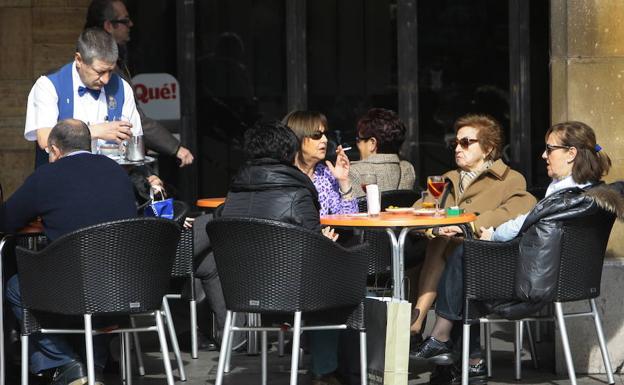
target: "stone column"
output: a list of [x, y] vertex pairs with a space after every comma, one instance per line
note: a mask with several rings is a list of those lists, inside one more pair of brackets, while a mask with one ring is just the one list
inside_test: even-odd
[[27, 97], [31, 87], [39, 76], [72, 60], [75, 49], [75, 44], [84, 24], [88, 0], [60, 0], [54, 1], [32, 0], [0, 0], [0, 180], [3, 184], [5, 199], [15, 190], [34, 169], [34, 143], [26, 141], [23, 136]]
[[[620, 0], [551, 0], [551, 119], [553, 123], [569, 120], [578, 120], [587, 123], [595, 130], [599, 143], [614, 162], [606, 182], [624, 179], [624, 3]], [[624, 269], [621, 259], [624, 255], [624, 227], [617, 221], [612, 232], [607, 252], [609, 258], [605, 265], [602, 283], [602, 295], [597, 302], [603, 319], [604, 329], [614, 369], [624, 361], [624, 332], [621, 319], [624, 312], [624, 300], [622, 294], [624, 287]], [[571, 319], [567, 322], [576, 373], [604, 373], [604, 368], [593, 329], [593, 322], [589, 319]], [[565, 374], [565, 364], [559, 338], [557, 337], [556, 345], [557, 371]], [[574, 304], [566, 308], [577, 311], [587, 310], [586, 304]]]

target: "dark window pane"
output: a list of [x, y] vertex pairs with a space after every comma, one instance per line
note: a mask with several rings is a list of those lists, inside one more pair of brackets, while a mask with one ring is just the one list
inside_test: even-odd
[[207, 0], [196, 3], [196, 30], [197, 112], [200, 174], [203, 178], [199, 191], [204, 196], [224, 195], [231, 177], [239, 167], [242, 157], [240, 145], [244, 131], [260, 118], [281, 118], [286, 112], [284, 65], [285, 61], [284, 40], [284, 2], [280, 0], [266, 0], [259, 2], [248, 0]]

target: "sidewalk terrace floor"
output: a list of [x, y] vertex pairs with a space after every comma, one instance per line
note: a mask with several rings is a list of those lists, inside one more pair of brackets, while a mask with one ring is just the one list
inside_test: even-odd
[[[540, 369], [534, 369], [526, 342], [522, 362], [522, 380], [519, 382], [514, 379], [512, 324], [492, 324], [493, 334], [493, 377], [487, 382], [492, 385], [499, 384], [520, 384], [540, 385], [569, 384], [567, 374], [555, 374], [553, 369], [554, 365], [553, 343], [544, 341], [537, 344]], [[176, 384], [197, 385], [214, 384], [218, 359], [218, 352], [199, 351], [199, 359], [191, 359], [188, 348], [188, 334], [180, 335], [183, 352], [182, 357], [184, 361], [188, 380], [182, 383], [177, 376], [176, 363], [171, 360]], [[261, 384], [260, 362], [260, 355], [252, 356], [242, 353], [234, 353], [231, 361], [232, 371], [224, 377], [224, 385], [238, 385]], [[163, 367], [156, 338], [143, 338], [142, 346], [145, 353], [146, 376], [139, 377], [135, 366], [133, 366], [133, 385], [155, 385], [166, 384]], [[271, 344], [268, 356], [268, 384], [285, 385], [289, 383], [290, 356], [278, 357], [275, 341], [270, 338]], [[410, 361], [409, 385], [428, 384], [431, 367]], [[578, 385], [606, 384], [605, 374], [577, 374]], [[309, 361], [309, 355], [304, 355], [303, 369], [299, 370], [299, 385], [311, 385], [311, 378], [306, 368]], [[19, 385], [19, 366], [9, 365], [6, 385]], [[118, 373], [106, 373], [105, 385], [114, 385], [121, 384]], [[615, 382], [619, 385], [624, 385], [624, 376], [616, 373]], [[29, 383], [39, 385], [35, 377]], [[613, 368], [617, 367], [620, 363], [612, 362]]]

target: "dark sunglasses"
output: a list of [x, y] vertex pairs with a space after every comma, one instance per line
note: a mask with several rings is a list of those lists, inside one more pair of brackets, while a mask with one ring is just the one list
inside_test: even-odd
[[325, 135], [327, 135], [327, 132], [318, 130], [306, 136], [314, 140], [319, 140]]
[[545, 151], [549, 156], [551, 152], [557, 149], [566, 149], [568, 150], [572, 147], [568, 146], [558, 145], [554, 145], [546, 144], [545, 147]]
[[371, 139], [371, 137], [362, 137], [356, 136], [355, 139], [356, 142], [366, 141]]
[[471, 139], [467, 137], [464, 137], [464, 138], [452, 140], [450, 143], [453, 148], [457, 147], [457, 145], [460, 145], [463, 149], [467, 149], [471, 144], [479, 142], [479, 140], [477, 139]]
[[112, 23], [117, 24], [121, 24], [128, 25], [131, 23], [131, 19], [127, 17], [126, 18], [118, 19], [114, 19], [109, 21]]

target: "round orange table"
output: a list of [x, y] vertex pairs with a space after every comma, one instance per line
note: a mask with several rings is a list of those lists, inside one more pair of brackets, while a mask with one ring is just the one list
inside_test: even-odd
[[215, 208], [224, 203], [225, 201], [225, 197], [219, 197], [215, 198], [210, 198], [198, 199], [196, 203], [196, 206], [204, 208]]
[[[404, 270], [404, 246], [406, 234], [412, 229], [424, 229], [441, 226], [459, 225], [467, 235], [471, 235], [471, 231], [468, 224], [476, 219], [476, 215], [471, 213], [467, 213], [456, 216], [425, 216], [410, 214], [402, 214], [382, 212], [377, 216], [369, 216], [365, 213], [351, 214], [342, 214], [322, 216], [320, 220], [321, 224], [336, 227], [365, 228], [385, 228], [390, 240], [392, 247], [392, 261], [394, 286], [393, 291], [393, 297], [397, 299], [405, 299], [405, 296], [403, 284], [395, 284], [403, 282]], [[401, 228], [398, 238], [393, 230], [398, 228]]]

